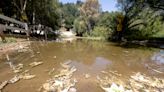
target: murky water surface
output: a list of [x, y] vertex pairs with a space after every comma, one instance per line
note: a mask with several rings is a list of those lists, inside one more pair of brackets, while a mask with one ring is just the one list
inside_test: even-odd
[[[117, 46], [113, 43], [96, 41], [82, 40], [76, 40], [78, 41], [68, 42], [49, 42], [45, 43], [41, 42], [33, 42], [30, 47], [32, 51], [28, 52], [19, 53], [15, 53], [12, 55], [10, 55], [10, 59], [14, 64], [18, 64], [20, 63], [24, 64], [24, 70], [29, 69], [31, 74], [35, 74], [36, 76], [37, 77], [30, 80], [21, 80], [14, 84], [10, 84], [5, 87], [3, 91], [6, 92], [37, 92], [37, 89], [51, 77], [48, 75], [48, 71], [52, 70], [53, 67], [56, 71], [60, 68], [60, 63], [68, 61], [71, 61], [71, 65], [76, 67], [77, 71], [75, 72], [73, 77], [77, 79], [77, 83], [76, 88], [77, 88], [77, 92], [103, 92], [96, 82], [96, 77], [97, 75], [101, 75], [101, 71], [119, 71], [117, 72], [123, 75], [122, 80], [127, 80], [125, 79], [131, 75], [131, 74], [135, 72], [139, 72], [144, 73], [150, 76], [155, 76], [163, 78], [164, 74], [158, 73], [150, 69], [155, 69], [159, 71], [164, 72], [164, 64], [162, 60], [164, 60], [164, 57], [162, 49], [160, 55], [162, 56], [157, 56], [159, 50], [153, 50], [149, 48], [145, 49], [141, 48], [125, 48]], [[5, 64], [6, 60], [0, 62], [0, 80], [1, 82], [7, 80], [8, 80], [14, 76], [14, 74], [6, 63]], [[43, 62], [43, 64], [35, 67], [34, 68], [28, 67], [29, 63], [34, 62], [34, 61]], [[89, 78], [85, 79], [85, 74], [89, 74], [90, 76]]]

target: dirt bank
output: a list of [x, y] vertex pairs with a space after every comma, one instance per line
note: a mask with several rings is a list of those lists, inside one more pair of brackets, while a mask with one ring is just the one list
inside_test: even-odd
[[19, 38], [7, 38], [7, 43], [2, 43], [0, 40], [0, 59], [3, 59], [5, 54], [11, 54], [12, 52], [20, 50], [25, 49], [27, 48], [30, 42], [25, 39]]

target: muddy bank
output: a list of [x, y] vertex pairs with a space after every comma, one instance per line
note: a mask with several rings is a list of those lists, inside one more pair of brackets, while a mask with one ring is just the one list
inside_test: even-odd
[[17, 38], [7, 38], [7, 43], [2, 43], [0, 40], [0, 59], [4, 59], [4, 57], [6, 54], [10, 54], [15, 51], [23, 50], [27, 49], [30, 43], [30, 41], [25, 40], [27, 39]]

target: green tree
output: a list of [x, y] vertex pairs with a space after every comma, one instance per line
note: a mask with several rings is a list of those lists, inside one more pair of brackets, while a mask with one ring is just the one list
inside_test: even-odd
[[99, 0], [86, 0], [86, 2], [84, 2], [84, 3], [80, 8], [80, 15], [83, 16], [85, 21], [87, 25], [87, 31], [89, 32], [93, 30], [91, 29], [93, 29], [95, 25], [97, 20], [96, 20], [100, 14], [100, 5], [98, 1]]
[[76, 19], [75, 18], [74, 25], [74, 29], [78, 36], [84, 36], [84, 34], [85, 34], [87, 29], [87, 25], [83, 18], [84, 17], [80, 17]]
[[[118, 0], [118, 7], [121, 9], [123, 18], [121, 22], [119, 24], [123, 25], [121, 26], [121, 30], [123, 31], [118, 32], [119, 34], [119, 39], [121, 39], [123, 37], [127, 38], [127, 39], [146, 38], [146, 39], [158, 31], [160, 30], [156, 29], [156, 31], [154, 31], [154, 28], [161, 28], [160, 26], [162, 25], [160, 21], [161, 21], [160, 18], [157, 18], [160, 16], [156, 11], [152, 10], [144, 0]], [[119, 15], [117, 20], [119, 20], [120, 16], [119, 18], [120, 15]]]
[[27, 15], [31, 24], [41, 24], [54, 28], [52, 29], [57, 29], [59, 25], [59, 15], [56, 11], [59, 6], [59, 4], [58, 0], [31, 0], [27, 6], [26, 12], [27, 10]]
[[56, 12], [57, 7], [58, 9], [59, 4], [58, 0], [2, 0], [2, 3], [0, 3], [0, 7], [1, 13], [7, 16], [15, 18], [18, 20], [26, 22], [33, 24], [42, 24], [53, 28], [54, 29], [58, 27], [59, 16]]
[[162, 0], [144, 0], [146, 4], [147, 3], [150, 7], [157, 9], [157, 10], [161, 9], [164, 10], [164, 1]]
[[98, 22], [98, 18], [100, 14], [100, 6], [98, 0], [87, 0], [83, 3], [79, 3], [79, 5], [77, 2], [77, 6], [81, 6], [77, 9], [80, 11], [80, 15], [76, 20], [75, 18], [74, 24], [74, 28], [77, 34], [77, 35], [82, 36], [84, 36], [84, 34], [90, 35], [90, 34], [94, 28], [94, 25], [95, 27], [97, 20]]
[[58, 10], [59, 13], [61, 17], [60, 18], [61, 22], [63, 20], [65, 21], [61, 24], [65, 24], [65, 27], [68, 28], [72, 28], [73, 26], [74, 21], [79, 15], [78, 6], [76, 4], [72, 3], [67, 3], [65, 4], [61, 4], [59, 9]]

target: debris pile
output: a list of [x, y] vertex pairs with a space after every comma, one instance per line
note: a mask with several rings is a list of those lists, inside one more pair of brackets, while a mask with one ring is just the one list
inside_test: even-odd
[[15, 72], [16, 75], [14, 77], [1, 83], [0, 84], [0, 92], [4, 89], [3, 88], [9, 84], [13, 84], [17, 82], [22, 79], [27, 80], [31, 79], [37, 76], [35, 75], [33, 75], [29, 73], [29, 70], [27, 70], [23, 71], [23, 64], [14, 65], [12, 62], [7, 62], [7, 65], [8, 63], [14, 74]]
[[75, 85], [77, 81], [75, 80], [77, 79], [72, 79], [72, 77], [73, 73], [77, 70], [76, 69], [73, 65], [72, 67], [67, 63], [63, 63], [65, 64], [61, 64], [62, 68], [59, 72], [58, 74], [53, 75], [51, 79], [47, 80], [47, 82], [43, 84], [39, 90], [39, 91], [46, 92], [76, 92], [76, 88], [74, 88]]
[[35, 75], [32, 75], [28, 73], [23, 73], [25, 74], [16, 75], [12, 78], [9, 80], [7, 80], [3, 82], [0, 84], [0, 92], [1, 92], [2, 89], [3, 91], [3, 88], [9, 84], [13, 84], [17, 82], [22, 79], [27, 80], [31, 79], [35, 77]]
[[11, 62], [7, 62], [5, 63], [9, 64], [10, 67], [14, 73], [18, 73], [22, 71], [23, 65], [24, 64], [19, 63], [21, 64], [15, 65]]
[[[15, 65], [11, 63], [9, 64], [11, 69], [12, 69], [15, 74], [16, 72], [16, 76], [15, 76], [11, 79], [9, 83], [14, 83], [18, 81], [20, 80], [18, 79], [31, 79], [35, 77], [35, 75], [33, 75], [29, 74], [29, 70], [24, 70], [26, 71], [22, 72], [23, 68], [23, 64], [19, 64], [15, 66]], [[32, 65], [34, 68], [34, 66], [42, 64], [44, 62], [34, 62], [29, 65]]]
[[113, 72], [103, 72], [105, 71], [101, 72], [106, 74], [106, 76], [102, 78], [101, 78], [98, 76], [97, 75], [98, 82], [101, 88], [106, 92], [164, 92], [164, 79], [162, 79], [154, 77], [149, 77], [145, 75], [140, 73], [136, 73], [128, 78], [128, 80], [126, 81], [121, 80], [118, 76], [119, 76], [117, 73], [117, 76], [113, 74], [111, 73]]
[[134, 74], [133, 76], [131, 76], [130, 80], [130, 84], [132, 88], [135, 92], [141, 92], [139, 91], [147, 92], [151, 91], [152, 92], [164, 92], [164, 79], [157, 78], [153, 77], [149, 77], [145, 75], [140, 73], [138, 73]]
[[119, 78], [123, 76], [116, 71], [112, 71], [106, 72], [107, 71], [103, 71], [101, 72], [105, 75], [104, 76], [100, 78], [101, 77], [97, 76], [98, 83], [101, 88], [106, 92], [132, 92], [134, 91], [130, 90], [131, 89], [127, 86], [126, 85], [121, 79], [122, 78]]
[[16, 48], [19, 53], [26, 52], [30, 50], [28, 47], [19, 46], [19, 48]]

